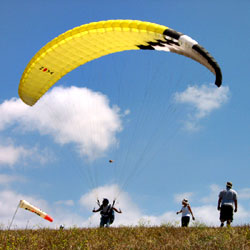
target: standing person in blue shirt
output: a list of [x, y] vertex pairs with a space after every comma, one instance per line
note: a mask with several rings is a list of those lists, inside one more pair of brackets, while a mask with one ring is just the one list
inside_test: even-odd
[[192, 214], [192, 219], [195, 220], [195, 218], [192, 211], [187, 199], [183, 199], [182, 202], [182, 207], [180, 211], [176, 212], [176, 214], [182, 213], [182, 217], [181, 222], [182, 227], [188, 227], [190, 221], [190, 217]]
[[[233, 220], [233, 211], [237, 213], [237, 206], [238, 208], [237, 199], [237, 193], [236, 191], [232, 189], [232, 184], [231, 182], [227, 182], [226, 187], [226, 189], [221, 191], [219, 194], [218, 205], [217, 209], [220, 211], [220, 217], [221, 225], [219, 226], [223, 227], [225, 221], [227, 222], [227, 226], [231, 226], [230, 225]], [[233, 206], [234, 206], [234, 210], [233, 210]]]

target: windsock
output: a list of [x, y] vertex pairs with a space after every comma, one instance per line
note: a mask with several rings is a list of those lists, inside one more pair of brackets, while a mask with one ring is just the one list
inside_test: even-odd
[[51, 222], [53, 222], [53, 219], [47, 214], [40, 209], [32, 205], [28, 202], [24, 200], [20, 200], [19, 207], [22, 208], [23, 208], [38, 215], [39, 216]]

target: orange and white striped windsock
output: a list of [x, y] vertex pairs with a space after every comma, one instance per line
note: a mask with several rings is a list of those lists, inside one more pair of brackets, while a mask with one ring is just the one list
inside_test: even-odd
[[20, 200], [19, 207], [27, 210], [34, 213], [43, 218], [51, 222], [53, 222], [53, 220], [48, 214], [44, 212], [40, 209], [32, 205], [28, 202], [24, 200]]

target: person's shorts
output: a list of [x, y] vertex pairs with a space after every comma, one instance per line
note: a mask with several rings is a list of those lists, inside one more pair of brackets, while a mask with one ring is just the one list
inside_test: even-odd
[[100, 223], [100, 227], [104, 227], [106, 225], [108, 227], [109, 227], [110, 221], [110, 217], [108, 216], [101, 216]]
[[228, 220], [233, 221], [233, 207], [230, 205], [223, 205], [221, 206], [220, 215], [220, 220], [222, 221], [226, 221]]
[[190, 221], [190, 216], [183, 216], [181, 219], [181, 223], [182, 227], [187, 227]]

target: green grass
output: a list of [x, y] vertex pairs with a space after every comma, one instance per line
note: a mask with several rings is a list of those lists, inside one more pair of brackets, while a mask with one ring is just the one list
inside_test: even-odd
[[0, 249], [8, 250], [9, 249], [20, 249], [25, 250], [32, 249], [68, 249], [124, 249], [185, 249], [235, 249], [246, 250], [250, 249], [250, 226], [246, 226], [226, 228], [214, 228], [202, 226], [186, 228], [180, 228], [168, 226], [154, 227], [142, 227], [96, 228], [81, 229], [75, 228], [60, 230], [45, 229], [29, 230], [0, 230]]

